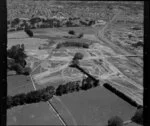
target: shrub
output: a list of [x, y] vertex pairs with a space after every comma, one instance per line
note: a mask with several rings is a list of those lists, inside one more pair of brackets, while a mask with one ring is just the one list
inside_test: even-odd
[[92, 88], [92, 84], [88, 82], [88, 80], [87, 79], [83, 79], [81, 89], [83, 90], [87, 90], [91, 88]]
[[29, 75], [31, 72], [32, 71], [30, 67], [25, 67], [24, 69], [24, 73], [22, 74], [26, 75]]
[[7, 108], [11, 108], [12, 106], [12, 101], [13, 103], [12, 96], [7, 96]]
[[71, 30], [70, 29], [68, 33], [72, 35], [76, 34], [75, 33], [75, 31]]
[[99, 80], [95, 80], [97, 81], [94, 81], [93, 86], [96, 87], [99, 85]]
[[123, 121], [120, 117], [116, 116], [111, 117], [108, 121], [108, 126], [123, 126]]
[[78, 38], [82, 38], [84, 34], [82, 33], [78, 35]]
[[132, 121], [138, 124], [144, 125], [143, 124], [143, 108], [138, 108], [136, 112], [132, 118], [131, 119]]
[[30, 37], [33, 37], [33, 32], [29, 29], [27, 28], [24, 30], [26, 34]]
[[82, 57], [84, 57], [82, 53], [78, 52], [76, 53], [75, 54], [73, 60], [80, 60], [84, 58]]
[[20, 20], [19, 18], [15, 18], [11, 23], [11, 27], [13, 27], [18, 24], [19, 24]]

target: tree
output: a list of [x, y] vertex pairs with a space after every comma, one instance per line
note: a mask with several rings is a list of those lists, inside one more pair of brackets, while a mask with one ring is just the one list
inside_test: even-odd
[[17, 44], [19, 45], [15, 45], [11, 47], [11, 48], [7, 50], [7, 56], [10, 58], [14, 59], [16, 63], [18, 63], [23, 67], [25, 67], [26, 63], [25, 58], [27, 58], [27, 57], [26, 53], [25, 55], [24, 44], [21, 45]]
[[15, 64], [15, 60], [11, 58], [7, 57], [7, 68], [10, 70], [12, 70], [12, 66]]
[[75, 53], [75, 54], [73, 58], [73, 60], [79, 60], [83, 59], [84, 55], [82, 53], [79, 52]]
[[23, 68], [20, 64], [16, 63], [15, 64], [11, 66], [11, 70], [15, 70], [17, 74], [21, 74], [24, 73], [24, 69]]
[[63, 94], [67, 93], [67, 90], [65, 89], [67, 89], [65, 85], [59, 85], [57, 89], [56, 90], [56, 95], [61, 96]]
[[95, 80], [97, 81], [94, 81], [93, 86], [96, 87], [98, 86], [99, 82], [99, 80]]
[[23, 74], [25, 75], [29, 75], [31, 72], [32, 71], [30, 67], [25, 67], [24, 70]]
[[25, 100], [25, 94], [23, 92], [22, 94], [18, 94], [12, 97], [12, 106], [16, 106], [21, 105], [25, 103], [24, 100], [25, 102], [24, 98]]
[[70, 29], [68, 33], [72, 35], [76, 34], [75, 33], [75, 31], [71, 30]]
[[90, 89], [91, 87], [92, 89], [92, 85], [89, 81], [88, 83], [88, 78], [84, 79], [83, 78], [81, 89], [86, 90]]
[[12, 101], [13, 103], [12, 96], [7, 96], [7, 108], [11, 108], [12, 106]]
[[143, 125], [143, 107], [140, 107], [139, 109], [138, 107], [134, 115], [131, 119], [131, 121], [141, 125]]
[[33, 33], [29, 28], [25, 28], [24, 30], [26, 34], [30, 37], [33, 37]]
[[14, 70], [18, 73], [16, 74], [23, 74], [28, 75], [31, 70], [28, 69], [30, 68], [25, 68], [26, 64], [26, 60], [24, 60], [28, 57], [27, 56], [25, 53], [25, 49], [24, 44], [18, 45], [20, 44], [16, 45], [15, 45], [11, 47], [11, 48], [7, 50], [7, 57], [8, 55], [7, 61], [8, 61], [7, 65], [8, 69], [13, 70]]
[[70, 67], [75, 67], [79, 64], [79, 60], [83, 59], [83, 54], [79, 52], [75, 53], [75, 54], [71, 62]]
[[19, 18], [15, 18], [11, 23], [12, 28], [13, 27], [18, 24], [19, 24], [20, 20]]
[[82, 38], [84, 34], [82, 33], [78, 35], [78, 38]]
[[123, 121], [120, 117], [116, 116], [111, 117], [108, 121], [108, 126], [123, 126]]

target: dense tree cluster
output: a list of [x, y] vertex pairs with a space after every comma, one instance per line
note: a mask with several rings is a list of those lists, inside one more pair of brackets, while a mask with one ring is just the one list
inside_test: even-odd
[[7, 56], [10, 58], [14, 59], [16, 63], [18, 63], [22, 66], [24, 67], [26, 65], [25, 58], [27, 58], [27, 57], [26, 53], [25, 55], [24, 44], [20, 44], [22, 45], [19, 44], [17, 45], [15, 45], [11, 47], [11, 48], [7, 50]]
[[57, 89], [56, 90], [56, 95], [60, 96], [64, 94], [71, 93], [75, 91], [79, 91], [80, 89], [80, 81], [76, 81], [74, 82], [68, 82], [67, 84], [63, 85], [59, 85]]
[[7, 96], [7, 109], [11, 108], [15, 106], [28, 104], [42, 102], [43, 100], [43, 102], [47, 101], [52, 98], [55, 93], [55, 88], [53, 86], [50, 86], [46, 87], [46, 88], [35, 91], [32, 91], [26, 94], [24, 93], [18, 94], [14, 96]]
[[89, 48], [89, 44], [84, 42], [70, 42], [66, 41], [68, 42], [59, 43], [56, 48], [58, 49], [62, 47], [77, 47], [80, 48], [78, 47], [83, 48]]
[[[72, 82], [68, 82], [68, 83], [63, 85], [59, 85], [57, 89], [56, 90], [56, 95], [61, 96], [61, 95], [70, 93], [81, 90], [87, 90], [93, 87], [99, 86], [98, 85], [98, 80], [96, 83], [93, 79], [89, 78], [86, 78], [81, 81], [83, 82], [78, 81]], [[82, 83], [81, 85], [79, 84]]]
[[141, 125], [143, 125], [143, 107], [140, 107], [139, 109], [138, 107], [134, 115], [131, 119], [131, 121]]
[[27, 57], [26, 53], [25, 55], [24, 44], [17, 44], [19, 45], [15, 45], [11, 47], [11, 48], [7, 50], [7, 69], [10, 70], [14, 70], [18, 73], [16, 74], [23, 74], [28, 75], [31, 71], [32, 70], [28, 67], [24, 67], [26, 66], [26, 60], [25, 60]]
[[108, 121], [108, 126], [123, 126], [123, 121], [120, 117], [116, 116], [111, 117]]

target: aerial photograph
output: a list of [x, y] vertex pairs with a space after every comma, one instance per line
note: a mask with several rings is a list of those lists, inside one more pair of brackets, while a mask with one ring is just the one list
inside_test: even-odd
[[7, 126], [16, 125], [24, 125], [75, 126], [125, 126], [143, 126], [143, 49], [144, 41], [143, 37], [144, 29], [144, 1], [110, 1], [54, 0], [7, 0]]

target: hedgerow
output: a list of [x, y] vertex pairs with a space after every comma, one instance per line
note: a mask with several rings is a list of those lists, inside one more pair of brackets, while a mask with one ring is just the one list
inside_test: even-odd
[[62, 47], [76, 47], [85, 48], [89, 48], [89, 44], [88, 43], [80, 42], [70, 42], [66, 41], [68, 42], [59, 43], [56, 48], [58, 49]]

